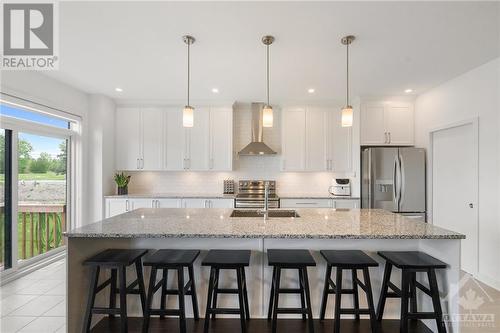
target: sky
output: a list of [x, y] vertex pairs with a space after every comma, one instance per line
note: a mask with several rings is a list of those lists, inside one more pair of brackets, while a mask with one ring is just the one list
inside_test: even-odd
[[[27, 120], [52, 126], [62, 128], [68, 128], [68, 121], [61, 119], [20, 109], [6, 105], [0, 104], [0, 114], [15, 118]], [[65, 140], [61, 139], [25, 133], [19, 133], [19, 139], [23, 139], [27, 141], [32, 145], [33, 149], [31, 156], [35, 158], [39, 157], [41, 152], [48, 152], [54, 159], [60, 153], [59, 144]]]

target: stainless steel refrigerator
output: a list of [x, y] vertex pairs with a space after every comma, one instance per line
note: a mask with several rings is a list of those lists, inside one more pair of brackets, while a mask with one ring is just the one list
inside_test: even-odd
[[363, 147], [361, 153], [361, 168], [362, 172], [361, 187], [361, 204], [362, 208], [378, 208], [387, 210], [414, 218], [426, 220], [426, 187], [425, 150], [420, 148], [400, 147]]

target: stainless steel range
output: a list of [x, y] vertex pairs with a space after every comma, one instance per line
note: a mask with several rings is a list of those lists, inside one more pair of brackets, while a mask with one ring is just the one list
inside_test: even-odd
[[269, 184], [269, 196], [268, 200], [269, 208], [279, 208], [280, 206], [279, 198], [276, 194], [276, 181], [254, 180], [240, 180], [238, 184], [238, 193], [235, 200], [235, 208], [264, 208], [265, 202], [265, 183], [268, 182]]

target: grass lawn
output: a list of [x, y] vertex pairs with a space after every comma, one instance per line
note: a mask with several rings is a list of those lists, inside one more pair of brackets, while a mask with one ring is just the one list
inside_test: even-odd
[[[50, 172], [44, 173], [35, 173], [19, 174], [19, 180], [65, 180], [67, 175], [63, 174], [58, 174], [48, 171]], [[0, 181], [2, 181], [3, 183], [4, 178], [4, 174], [0, 174]]]

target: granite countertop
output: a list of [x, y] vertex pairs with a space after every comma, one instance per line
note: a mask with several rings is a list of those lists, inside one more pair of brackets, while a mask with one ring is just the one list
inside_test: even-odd
[[254, 238], [286, 238], [335, 239], [464, 239], [464, 235], [425, 223], [411, 220], [401, 215], [378, 209], [296, 209], [301, 217], [293, 218], [271, 218], [267, 220], [260, 218], [230, 218], [232, 209], [222, 209], [142, 208], [75, 229], [65, 233], [65, 237], [74, 238]]
[[117, 195], [108, 195], [103, 197], [108, 198], [201, 198], [234, 199], [236, 194], [216, 194], [210, 193], [206, 194], [200, 193], [152, 193], [148, 194], [139, 194]]

